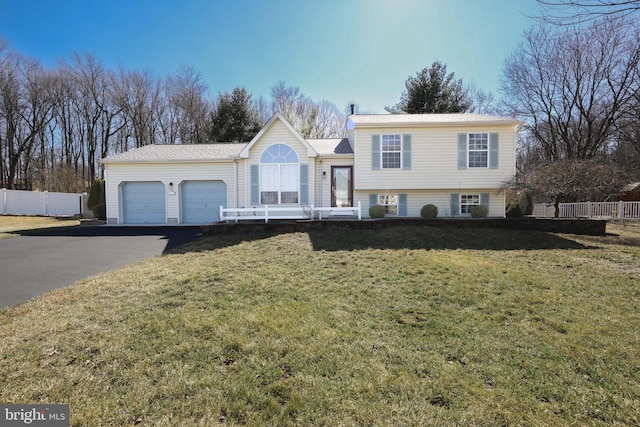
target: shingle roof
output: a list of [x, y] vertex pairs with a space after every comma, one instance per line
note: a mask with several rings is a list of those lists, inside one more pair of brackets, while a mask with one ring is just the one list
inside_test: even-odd
[[[102, 164], [117, 163], [143, 163], [207, 161], [228, 161], [237, 156], [247, 143], [216, 143], [214, 144], [158, 144], [145, 146], [110, 156], [102, 160]], [[342, 154], [353, 154], [350, 144], [346, 138], [332, 138], [330, 139], [311, 139], [306, 141], [321, 155]]]
[[388, 114], [366, 115], [352, 115], [348, 117], [349, 121], [357, 126], [368, 127], [402, 125], [400, 126], [415, 125], [465, 125], [470, 124], [501, 125], [513, 125], [522, 124], [523, 122], [517, 119], [505, 117], [487, 115], [471, 113], [452, 113], [448, 114]]
[[[248, 143], [218, 143], [214, 144], [190, 144], [178, 145], [166, 144], [150, 145], [131, 150], [102, 159], [102, 164], [117, 163], [155, 163], [205, 161], [228, 161], [240, 155], [241, 151], [246, 147]], [[391, 114], [369, 115], [352, 115], [348, 117], [348, 127], [416, 126], [475, 125], [518, 125], [524, 123], [520, 120], [504, 117], [483, 115], [470, 113], [461, 113], [457, 114]], [[320, 155], [354, 154], [347, 138], [328, 138], [326, 139], [306, 139], [305, 141]]]
[[237, 156], [245, 145], [241, 143], [219, 143], [215, 144], [163, 144], [149, 145], [134, 149], [102, 159], [102, 164], [126, 162], [164, 162], [187, 161], [202, 161], [229, 160], [235, 156]]
[[353, 154], [352, 148], [347, 138], [331, 138], [327, 139], [307, 139], [308, 143], [321, 155], [346, 154]]

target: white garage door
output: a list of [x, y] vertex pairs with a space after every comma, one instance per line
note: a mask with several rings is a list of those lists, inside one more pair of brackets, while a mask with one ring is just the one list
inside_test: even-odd
[[162, 182], [128, 182], [122, 185], [123, 221], [126, 224], [166, 224], [166, 219], [165, 187]]
[[185, 181], [181, 186], [181, 197], [182, 223], [189, 224], [204, 224], [219, 221], [219, 209], [221, 205], [226, 207], [227, 199], [227, 185], [222, 181]]

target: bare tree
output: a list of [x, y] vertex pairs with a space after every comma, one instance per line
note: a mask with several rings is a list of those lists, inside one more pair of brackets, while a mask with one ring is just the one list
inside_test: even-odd
[[159, 142], [165, 144], [175, 144], [179, 142], [180, 134], [180, 127], [178, 122], [179, 110], [177, 106], [171, 102], [167, 89], [167, 82], [164, 80], [158, 83], [158, 100], [156, 116], [159, 132]]
[[110, 76], [98, 59], [89, 54], [80, 55], [75, 52], [71, 57], [71, 62], [61, 64], [65, 76], [70, 79], [73, 91], [73, 107], [80, 120], [79, 140], [82, 144], [81, 150], [82, 174], [90, 186], [98, 176], [98, 161], [102, 154], [109, 152], [109, 139], [117, 132], [112, 128], [114, 117], [121, 113], [119, 107], [114, 105], [110, 88]]
[[3, 166], [2, 186], [11, 189], [15, 187], [14, 180], [15, 182], [20, 157], [25, 148], [20, 140], [21, 138], [20, 130], [21, 126], [19, 109], [21, 108], [22, 94], [23, 89], [18, 70], [19, 64], [19, 60], [15, 54], [10, 53], [3, 59], [0, 80], [0, 116], [2, 127], [0, 134], [0, 141], [2, 150]]
[[[272, 110], [280, 112], [304, 138], [324, 138], [341, 136], [343, 131], [342, 126], [344, 122], [344, 117], [336, 106], [327, 101], [323, 101], [316, 103], [301, 92], [300, 87], [289, 87], [283, 81], [279, 81], [271, 90], [272, 102]], [[341, 122], [339, 126], [336, 122]]]
[[640, 11], [640, 0], [536, 0], [541, 10], [541, 16], [533, 17], [542, 22], [562, 26], [582, 24], [607, 17], [630, 17]]
[[[126, 126], [126, 119], [123, 115], [123, 106], [118, 103], [116, 97], [112, 82], [115, 80], [115, 73], [111, 70], [106, 70], [105, 77], [103, 98], [100, 128], [100, 158], [104, 158], [111, 153], [111, 140], [120, 130]], [[103, 178], [91, 175], [90, 184], [94, 183], [94, 178]]]
[[49, 171], [46, 154], [47, 150], [47, 127], [54, 117], [53, 110], [55, 106], [55, 98], [53, 92], [53, 84], [54, 78], [50, 72], [46, 70], [35, 60], [30, 60], [24, 68], [25, 97], [23, 103], [25, 115], [21, 115], [24, 127], [28, 130], [24, 135], [30, 135], [21, 161], [22, 173], [22, 179], [24, 187], [31, 190], [35, 187], [46, 190]]
[[501, 87], [505, 107], [511, 113], [525, 119], [527, 130], [532, 134], [543, 149], [548, 160], [571, 159], [588, 159], [607, 152], [617, 125], [625, 114], [638, 90], [637, 72], [640, 61], [640, 47], [637, 29], [621, 26], [619, 20], [606, 20], [593, 23], [589, 29], [584, 31], [575, 31], [568, 29], [553, 31], [548, 27], [535, 28], [526, 33], [524, 43], [506, 60]]
[[323, 138], [340, 137], [344, 136], [345, 130], [344, 124], [346, 119], [346, 116], [340, 112], [336, 105], [328, 101], [324, 100], [317, 103], [317, 114], [315, 118], [315, 125], [312, 134], [313, 137], [318, 138]]
[[597, 159], [587, 160], [562, 160], [540, 165], [524, 174], [519, 175], [506, 185], [506, 187], [528, 194], [536, 194], [551, 199], [555, 206], [555, 217], [559, 216], [559, 203], [564, 202], [574, 202], [580, 200], [603, 200], [611, 196], [618, 195], [627, 182], [626, 177], [618, 170]]
[[81, 157], [84, 152], [82, 142], [83, 129], [81, 125], [82, 121], [75, 107], [75, 102], [76, 94], [73, 81], [69, 76], [64, 67], [59, 67], [55, 70], [54, 89], [54, 95], [56, 99], [54, 112], [55, 116], [54, 121], [55, 126], [51, 131], [51, 149], [54, 153], [55, 159], [51, 161], [58, 166], [68, 170], [73, 170], [76, 177], [79, 177], [81, 182], [84, 178], [82, 174], [81, 165]]
[[116, 101], [120, 106], [124, 123], [131, 129], [126, 134], [132, 136], [134, 148], [156, 143], [159, 124], [157, 118], [160, 101], [160, 87], [149, 70], [140, 71], [120, 69], [117, 79], [112, 81]]
[[6, 163], [6, 168], [3, 174], [3, 184], [9, 188], [15, 188], [17, 179], [21, 176], [19, 187], [31, 189], [33, 185], [31, 170], [32, 165], [31, 161], [36, 142], [42, 139], [47, 125], [51, 120], [53, 104], [47, 76], [38, 62], [15, 53], [10, 53], [2, 62], [0, 81], [0, 122], [3, 128], [0, 137], [2, 156]]
[[7, 136], [8, 124], [7, 115], [8, 117], [6, 93], [8, 87], [8, 79], [12, 78], [12, 72], [10, 72], [9, 61], [8, 45], [5, 40], [0, 37], [0, 187], [6, 187], [7, 177], [7, 167], [6, 163], [7, 153]]
[[[624, 118], [618, 126], [618, 136], [615, 141], [615, 145], [613, 149], [612, 156], [616, 163], [623, 167], [630, 177], [636, 181], [640, 180], [640, 168], [637, 166], [640, 165], [640, 92], [638, 92], [634, 98], [632, 107], [628, 109]], [[636, 79], [640, 78], [638, 75]]]
[[256, 111], [258, 123], [260, 123], [261, 126], [265, 124], [273, 114], [272, 107], [271, 109], [270, 103], [261, 96], [261, 97], [253, 100], [253, 109]]
[[483, 90], [473, 83], [468, 85], [467, 89], [471, 104], [468, 111], [472, 113], [494, 115], [500, 115], [499, 110], [493, 93]]
[[[52, 190], [83, 191], [100, 176], [99, 159], [110, 154], [152, 143], [206, 143], [210, 137], [214, 107], [220, 108], [207, 99], [207, 87], [200, 72], [185, 66], [165, 79], [155, 79], [149, 70], [142, 71], [121, 69], [114, 71], [104, 67], [93, 55], [74, 53], [51, 70], [44, 69], [37, 61], [30, 60], [10, 51], [6, 43], [0, 38], [0, 185], [9, 187], [42, 188]], [[234, 134], [231, 139], [249, 140], [275, 111], [280, 111], [304, 137], [322, 138], [342, 136], [344, 116], [334, 105], [326, 101], [317, 103], [304, 95], [299, 89], [280, 82], [273, 89], [271, 103], [262, 98], [255, 100], [244, 89], [236, 90], [225, 99], [227, 119]], [[242, 109], [249, 114], [243, 118], [241, 114]]]
[[175, 75], [169, 77], [166, 82], [166, 89], [168, 92], [168, 99], [172, 103], [176, 113], [179, 126], [179, 139], [180, 143], [202, 143], [206, 142], [207, 129], [207, 118], [209, 117], [210, 105], [206, 98], [207, 87], [203, 80], [201, 73], [190, 67], [181, 67]]
[[298, 106], [302, 103], [305, 97], [301, 92], [299, 87], [288, 87], [284, 81], [280, 81], [271, 88], [272, 110], [274, 112], [280, 112], [294, 127], [298, 119], [298, 114], [301, 110]]

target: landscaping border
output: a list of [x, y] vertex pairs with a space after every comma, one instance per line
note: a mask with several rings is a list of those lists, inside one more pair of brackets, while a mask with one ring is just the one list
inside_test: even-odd
[[346, 219], [336, 220], [322, 220], [272, 221], [268, 222], [217, 223], [201, 226], [203, 235], [214, 236], [220, 235], [265, 232], [285, 233], [290, 232], [302, 232], [314, 230], [333, 230], [340, 229], [367, 230], [401, 226], [455, 227], [472, 229], [477, 228], [494, 228], [543, 231], [548, 232], [598, 236], [606, 235], [607, 220], [539, 218], [480, 218], [476, 219], [464, 218], [436, 218], [432, 219], [414, 218], [383, 218], [378, 219], [350, 220]]

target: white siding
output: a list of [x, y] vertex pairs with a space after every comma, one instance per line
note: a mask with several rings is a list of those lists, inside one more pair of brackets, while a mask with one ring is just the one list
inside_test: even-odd
[[315, 167], [316, 173], [313, 178], [315, 181], [315, 194], [314, 205], [320, 207], [327, 207], [331, 206], [331, 166], [353, 166], [353, 157], [348, 158], [327, 158], [317, 159]]
[[[173, 164], [157, 163], [136, 163], [106, 164], [105, 171], [106, 184], [105, 188], [107, 207], [107, 221], [111, 224], [119, 224], [123, 223], [120, 189], [121, 184], [125, 182], [148, 181], [159, 181], [166, 185], [166, 198], [167, 224], [174, 224], [179, 223], [180, 214], [179, 191], [180, 185], [183, 181], [196, 180], [223, 180], [227, 185], [227, 200], [228, 206], [235, 206], [235, 200], [233, 166], [233, 162], [217, 163], [186, 162]], [[170, 182], [173, 184], [172, 189], [175, 194], [171, 194]]]
[[[504, 193], [495, 189], [459, 189], [437, 190], [418, 190], [396, 189], [383, 190], [360, 191], [354, 192], [354, 203], [361, 202], [363, 216], [368, 217], [369, 207], [369, 194], [407, 194], [407, 217], [420, 217], [420, 211], [423, 206], [427, 204], [432, 204], [438, 207], [438, 217], [452, 217], [451, 208], [451, 194], [474, 194], [489, 193], [489, 217], [505, 217], [505, 200]], [[460, 217], [457, 213], [455, 216]]]
[[276, 120], [250, 149], [248, 158], [239, 161], [239, 189], [238, 194], [239, 206], [251, 207], [251, 187], [250, 166], [253, 164], [259, 164], [261, 156], [264, 150], [271, 145], [276, 144], [286, 144], [296, 151], [300, 164], [309, 164], [309, 201], [315, 200], [313, 179], [315, 175], [315, 159], [309, 156], [308, 149], [280, 120]]
[[[109, 223], [122, 223], [122, 212], [120, 187], [124, 182], [147, 181], [160, 181], [166, 186], [166, 212], [168, 225], [180, 222], [180, 183], [192, 180], [223, 180], [227, 186], [227, 207], [251, 207], [251, 165], [259, 164], [263, 151], [272, 144], [285, 144], [296, 150], [300, 164], [308, 164], [309, 180], [309, 202], [317, 206], [331, 206], [331, 166], [353, 166], [354, 205], [361, 201], [364, 215], [368, 216], [369, 194], [405, 194], [407, 198], [407, 217], [418, 217], [423, 204], [431, 203], [437, 206], [441, 217], [450, 216], [450, 194], [490, 194], [490, 217], [504, 217], [504, 196], [500, 189], [503, 183], [515, 174], [515, 147], [516, 125], [507, 125], [447, 126], [439, 125], [415, 126], [395, 126], [375, 128], [357, 128], [349, 131], [349, 141], [356, 153], [352, 155], [331, 155], [324, 158], [313, 156], [313, 150], [278, 117], [260, 135], [252, 146], [247, 146], [241, 155], [249, 155], [245, 158], [222, 161], [186, 161], [174, 163], [109, 163], [105, 165], [107, 216]], [[458, 133], [499, 133], [498, 147], [499, 159], [497, 169], [483, 168], [458, 169]], [[372, 134], [411, 134], [411, 170], [392, 169], [371, 170], [371, 138]]]
[[[515, 133], [514, 126], [500, 127], [493, 126], [463, 127], [439, 127], [409, 128], [396, 127], [368, 129], [355, 129], [355, 188], [359, 190], [400, 188], [409, 189], [437, 189], [462, 188], [476, 189], [487, 188], [498, 188], [515, 173]], [[457, 134], [472, 132], [499, 133], [499, 156], [498, 169], [478, 168], [459, 170], [457, 166], [458, 151]], [[389, 169], [371, 170], [371, 138], [372, 134], [411, 134], [411, 170]]]

